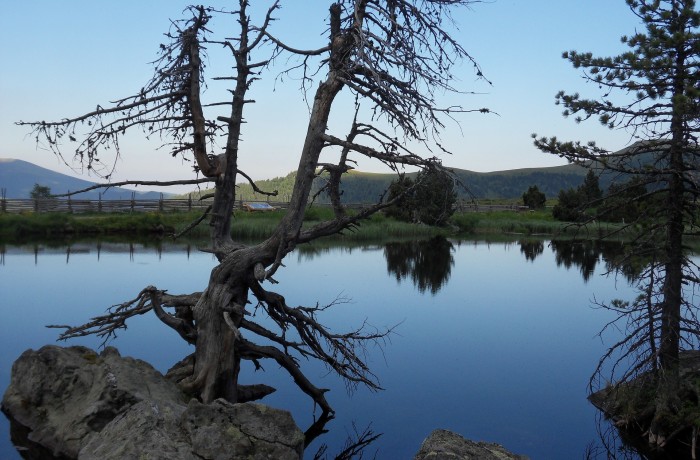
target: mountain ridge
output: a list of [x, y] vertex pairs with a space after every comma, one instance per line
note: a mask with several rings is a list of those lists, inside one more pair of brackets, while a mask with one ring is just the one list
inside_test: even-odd
[[[583, 181], [588, 169], [582, 166], [569, 164], [557, 166], [534, 168], [524, 168], [487, 172], [478, 172], [461, 169], [451, 168], [460, 182], [466, 186], [467, 190], [458, 187], [458, 197], [464, 199], [520, 199], [530, 186], [535, 185], [549, 198], [556, 198], [560, 190], [578, 187]], [[341, 186], [345, 201], [349, 203], [368, 203], [378, 201], [385, 192], [389, 185], [397, 176], [392, 173], [377, 173], [356, 171], [352, 170], [344, 177]], [[295, 175], [294, 171], [284, 176], [256, 181], [256, 185], [262, 190], [279, 192], [276, 197], [269, 197], [271, 201], [288, 201], [292, 191]], [[256, 193], [248, 183], [238, 183], [237, 198], [243, 201], [261, 201], [269, 200], [267, 195]], [[316, 178], [312, 193], [316, 194], [323, 185], [323, 177]], [[601, 177], [601, 188], [606, 189], [609, 185], [610, 177]], [[193, 196], [209, 193], [209, 189], [199, 192], [193, 192]], [[322, 194], [316, 198], [321, 202], [328, 202]], [[407, 173], [411, 176], [418, 173]]]
[[[30, 193], [35, 184], [49, 187], [53, 193], [64, 193], [84, 189], [97, 183], [73, 177], [50, 169], [44, 168], [24, 160], [9, 158], [0, 158], [0, 187], [3, 191], [6, 199], [15, 199], [30, 198]], [[150, 191], [146, 192], [136, 191], [118, 187], [112, 187], [106, 190], [98, 189], [89, 191], [73, 196], [77, 199], [96, 199], [100, 198], [104, 200], [130, 199], [134, 192], [138, 199], [156, 199], [160, 198], [160, 192]]]
[[[587, 169], [581, 166], [570, 164], [558, 166], [522, 168], [487, 172], [479, 172], [463, 169], [452, 168], [458, 180], [466, 186], [467, 190], [458, 187], [458, 197], [465, 199], [473, 198], [482, 199], [519, 199], [530, 186], [535, 185], [549, 198], [556, 198], [560, 190], [579, 186], [583, 182]], [[28, 198], [35, 183], [50, 187], [53, 193], [64, 193], [70, 190], [80, 190], [96, 183], [72, 177], [34, 164], [23, 160], [8, 158], [0, 158], [0, 188], [5, 189], [6, 198]], [[392, 173], [377, 173], [357, 171], [351, 171], [343, 180], [341, 187], [347, 203], [363, 203], [376, 202], [385, 192], [389, 185], [397, 176]], [[130, 199], [133, 191], [139, 199], [156, 199], [160, 197], [160, 192], [142, 192], [116, 187], [105, 190], [95, 190], [76, 195], [77, 199], [98, 199], [102, 193], [101, 199]], [[278, 190], [278, 196], [269, 198], [275, 201], [288, 201], [293, 187], [295, 172], [291, 172], [286, 175], [255, 182], [263, 190]], [[255, 193], [248, 183], [238, 183], [237, 197], [244, 201], [267, 200], [268, 196]], [[314, 194], [323, 186], [323, 178], [317, 178], [314, 187]], [[605, 189], [610, 184], [601, 176], [601, 187]], [[328, 200], [320, 194], [318, 200], [323, 202]], [[193, 197], [201, 192], [192, 191]]]

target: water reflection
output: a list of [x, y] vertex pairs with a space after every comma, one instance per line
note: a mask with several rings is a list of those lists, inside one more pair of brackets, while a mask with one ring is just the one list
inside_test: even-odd
[[[594, 275], [587, 284], [581, 283], [580, 266], [590, 267], [595, 252], [598, 276], [612, 253], [601, 246], [585, 249], [531, 239], [502, 243], [449, 241], [444, 238], [417, 242], [360, 244], [339, 246], [305, 245], [286, 262], [289, 268], [278, 275], [291, 300], [334, 299], [342, 288], [354, 299], [350, 308], [338, 308], [324, 320], [339, 330], [361, 317], [379, 325], [390, 325], [405, 319], [390, 347], [372, 356], [387, 391], [380, 395], [361, 391], [344, 400], [344, 383], [324, 380], [336, 401], [337, 414], [330, 431], [316, 442], [326, 442], [332, 450], [342, 446], [353, 419], [363, 425], [370, 423], [386, 435], [378, 440], [379, 458], [409, 458], [417, 451], [419, 442], [435, 427], [448, 427], [469, 437], [494, 441], [533, 458], [578, 458], [593, 436], [594, 409], [586, 402], [585, 383], [604, 348], [595, 335], [606, 320], [603, 312], [588, 308], [591, 295], [609, 298], [629, 295], [616, 290], [625, 284]], [[179, 293], [200, 289], [216, 261], [208, 254], [198, 253], [197, 244], [174, 244], [167, 242], [103, 243], [71, 243], [70, 249], [42, 244], [24, 246], [24, 257], [15, 257], [21, 249], [9, 245], [0, 251], [7, 265], [0, 275], [7, 324], [13, 325], [3, 333], [4, 364], [0, 367], [5, 381], [9, 381], [10, 358], [56, 338], [42, 324], [83, 321], [104, 305], [124, 300], [143, 288], [144, 280]], [[192, 350], [155, 318], [145, 317], [133, 322], [118, 344], [123, 354], [144, 359], [163, 371]], [[300, 427], [316, 422], [309, 407], [286, 376], [271, 369], [264, 382], [278, 388], [268, 403], [293, 411]], [[250, 383], [260, 383], [254, 369], [248, 369]], [[312, 371], [327, 374], [322, 366]], [[82, 289], [72, 289], [78, 279]], [[417, 359], [422, 366], [416, 373]]]
[[578, 267], [584, 281], [588, 281], [594, 272], [603, 251], [604, 247], [589, 241], [581, 241], [553, 240], [550, 244], [556, 256], [556, 262], [557, 266], [563, 266], [568, 269], [573, 266]]
[[[626, 259], [625, 243], [620, 241], [595, 241], [566, 239], [568, 240], [550, 240], [548, 245], [554, 253], [556, 265], [567, 269], [578, 268], [583, 280], [587, 282], [600, 266], [606, 272], [612, 272], [623, 275], [628, 282], [636, 278], [648, 261], [642, 260], [638, 257], [634, 259]], [[520, 251], [528, 261], [533, 262], [544, 253], [546, 242], [542, 240], [523, 239], [518, 241]]]
[[0, 266], [6, 265], [6, 255], [31, 253], [34, 257], [34, 264], [39, 265], [42, 254], [53, 257], [59, 254], [65, 255], [65, 264], [70, 263], [73, 256], [78, 255], [93, 254], [99, 262], [103, 254], [129, 254], [129, 260], [134, 261], [135, 254], [156, 254], [160, 261], [164, 253], [186, 253], [188, 260], [193, 252], [199, 251], [198, 245], [193, 242], [184, 242], [180, 243], [161, 240], [148, 240], [141, 242], [105, 242], [99, 240], [95, 241], [84, 241], [58, 244], [44, 243], [35, 243], [23, 245], [12, 245], [0, 244]]
[[[327, 245], [304, 245], [297, 248], [298, 261], [310, 261], [317, 257], [327, 256], [331, 251], [342, 251], [350, 255], [355, 251], [369, 251], [382, 250], [386, 260], [388, 273], [400, 282], [410, 280], [421, 293], [428, 292], [435, 295], [449, 280], [454, 263], [454, 243], [443, 237], [436, 237], [428, 240], [397, 242], [382, 244]], [[557, 267], [578, 268], [584, 281], [588, 281], [600, 263], [606, 271], [617, 271], [629, 281], [635, 278], [646, 264], [644, 260], [636, 260], [621, 264], [620, 260], [625, 253], [624, 243], [576, 240], [560, 240], [522, 239], [517, 241], [521, 253], [527, 261], [533, 262], [544, 254], [547, 246], [554, 252]], [[192, 254], [201, 251], [197, 241], [176, 242], [164, 240], [149, 240], [138, 242], [107, 242], [97, 240], [55, 244], [49, 243], [36, 243], [16, 246], [0, 244], [0, 266], [6, 265], [6, 255], [16, 253], [33, 253], [35, 264], [39, 265], [42, 254], [51, 255], [64, 254], [66, 263], [70, 263], [73, 256], [79, 254], [94, 254], [98, 262], [103, 254], [129, 253], [129, 260], [133, 261], [136, 254], [157, 254], [159, 261], [165, 253], [186, 253], [188, 260]]]
[[525, 256], [526, 260], [533, 261], [544, 252], [544, 241], [540, 240], [519, 240], [520, 249], [521, 253]]
[[[628, 439], [624, 439], [616, 426], [609, 420], [605, 419], [602, 413], [599, 412], [596, 417], [597, 430], [598, 434], [598, 442], [592, 442], [585, 451], [583, 458], [587, 460], [605, 459], [610, 460], [648, 460], [651, 458], [641, 453], [643, 451], [633, 448], [634, 440]], [[657, 460], [664, 460], [662, 457]]]
[[436, 237], [429, 240], [389, 243], [385, 245], [384, 250], [388, 272], [398, 281], [410, 279], [422, 294], [428, 290], [434, 295], [448, 282], [454, 262], [453, 253], [454, 249], [453, 244], [444, 237]]

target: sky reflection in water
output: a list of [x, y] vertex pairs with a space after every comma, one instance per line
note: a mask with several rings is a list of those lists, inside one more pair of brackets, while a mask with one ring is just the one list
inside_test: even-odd
[[[377, 458], [411, 458], [432, 428], [450, 429], [472, 439], [496, 442], [532, 458], [564, 459], [581, 457], [588, 443], [596, 439], [595, 411], [586, 400], [586, 383], [605, 347], [596, 335], [610, 315], [590, 307], [592, 299], [630, 298], [634, 295], [624, 279], [602, 276], [603, 264], [578, 266], [561, 250], [556, 254], [548, 243], [519, 243], [450, 242], [397, 245], [303, 250], [287, 257], [286, 268], [277, 273], [277, 289], [291, 306], [329, 303], [339, 297], [350, 300], [328, 312], [324, 321], [334, 330], [343, 332], [366, 321], [379, 328], [398, 326], [383, 349], [368, 348], [368, 360], [385, 390], [375, 394], [360, 387], [348, 397], [344, 384], [316, 363], [301, 363], [315, 385], [333, 390], [327, 395], [338, 416], [329, 426], [331, 432], [317, 440], [312, 452], [324, 441], [336, 453], [355, 423], [360, 430], [371, 423], [374, 431], [385, 433], [369, 450], [380, 449]], [[174, 293], [193, 292], [204, 287], [215, 261], [210, 254], [134, 246], [131, 254], [103, 244], [98, 259], [95, 245], [74, 246], [67, 261], [65, 248], [34, 253], [6, 247], [0, 268], [0, 289], [5, 320], [0, 323], [0, 339], [4, 351], [0, 368], [3, 390], [9, 382], [11, 362], [26, 349], [53, 343], [59, 331], [43, 328], [48, 324], [77, 324], [103, 312], [109, 306], [133, 297], [149, 283]], [[162, 372], [193, 349], [149, 314], [135, 319], [113, 344], [124, 354], [147, 360]], [[264, 363], [266, 374], [254, 374], [252, 366], [243, 366], [242, 383], [264, 382], [279, 389], [264, 402], [290, 410], [303, 430], [312, 422], [313, 404], [274, 363]], [[15, 456], [5, 434], [0, 447], [0, 458]], [[101, 342], [93, 337], [68, 343], [96, 347]], [[604, 337], [610, 344], [616, 337]]]

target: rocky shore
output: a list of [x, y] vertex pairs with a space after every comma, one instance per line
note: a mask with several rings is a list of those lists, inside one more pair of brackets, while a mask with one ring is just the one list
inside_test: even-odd
[[[116, 349], [109, 347], [99, 354], [85, 347], [70, 347], [46, 346], [36, 351], [28, 349], [13, 364], [11, 382], [2, 400], [2, 409], [10, 420], [12, 441], [24, 458], [95, 459], [115, 460], [128, 458], [185, 460], [198, 459], [264, 459], [295, 460], [303, 458], [304, 434], [296, 425], [290, 413], [253, 402], [233, 404], [220, 399], [208, 405], [185, 397], [174, 383], [164, 377], [146, 362], [121, 356]], [[475, 443], [449, 431], [435, 430], [424, 442], [416, 456], [416, 460], [471, 459], [498, 460], [525, 459], [495, 444]]]

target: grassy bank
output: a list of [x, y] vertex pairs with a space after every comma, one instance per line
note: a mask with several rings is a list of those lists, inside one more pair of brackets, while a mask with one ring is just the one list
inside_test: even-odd
[[58, 213], [29, 213], [25, 214], [0, 214], [0, 238], [4, 240], [42, 238], [51, 238], [68, 235], [91, 236], [109, 235], [113, 234], [143, 236], [172, 232], [186, 218], [188, 213], [174, 213], [170, 214], [154, 213], [122, 214], [80, 214]]
[[[504, 211], [478, 213], [468, 212], [455, 214], [448, 227], [440, 228], [401, 222], [379, 213], [360, 223], [358, 227], [345, 231], [343, 235], [332, 237], [358, 241], [368, 241], [386, 238], [418, 238], [442, 235], [470, 236], [477, 235], [572, 235], [596, 237], [614, 227], [606, 224], [594, 226], [584, 229], [554, 220], [548, 210], [533, 212], [522, 212]], [[112, 235], [141, 236], [167, 236], [179, 233], [201, 215], [197, 212], [182, 212], [156, 213], [84, 214], [50, 213], [0, 214], [0, 240], [7, 242], [70, 237], [98, 237]], [[234, 238], [248, 241], [263, 239], [271, 234], [285, 212], [277, 211], [265, 213], [253, 213], [238, 211], [233, 214], [232, 233]], [[303, 226], [309, 227], [332, 217], [331, 209], [318, 207], [308, 210]], [[208, 237], [208, 227], [205, 220], [188, 233], [189, 237], [204, 238]]]
[[496, 234], [503, 234], [537, 236], [576, 236], [584, 238], [596, 238], [609, 234], [621, 226], [617, 224], [599, 222], [585, 226], [581, 226], [556, 220], [552, 216], [550, 210], [536, 210], [538, 211], [523, 212], [503, 211], [476, 213], [460, 213], [453, 216], [454, 223], [463, 233], [479, 235]]
[[[202, 215], [196, 212], [155, 213], [82, 214], [52, 213], [0, 214], [0, 241], [9, 243], [45, 239], [99, 237], [120, 235], [137, 237], [160, 236], [168, 236], [179, 233]], [[358, 240], [369, 240], [390, 237], [394, 238], [427, 237], [439, 234], [445, 234], [447, 230], [420, 225], [399, 222], [381, 215], [375, 215], [354, 229], [345, 231], [343, 235], [334, 237]], [[232, 233], [233, 238], [247, 241], [264, 239], [271, 234], [283, 216], [283, 210], [266, 213], [251, 213], [238, 211], [233, 214]], [[308, 212], [304, 223], [305, 227], [312, 226], [332, 216], [330, 209], [313, 208]], [[203, 238], [208, 237], [208, 227], [205, 220], [187, 233], [188, 237]]]
[[[394, 238], [412, 238], [427, 237], [450, 233], [447, 229], [438, 228], [401, 222], [378, 213], [360, 223], [358, 227], [344, 231], [343, 234], [331, 237], [362, 241], [376, 240], [387, 237]], [[262, 213], [251, 213], [236, 211], [232, 225], [232, 237], [247, 240], [255, 240], [262, 239], [270, 235], [284, 214], [284, 211], [278, 211]], [[313, 208], [307, 211], [304, 220], [304, 228], [308, 228], [333, 217], [331, 209], [327, 208]]]

